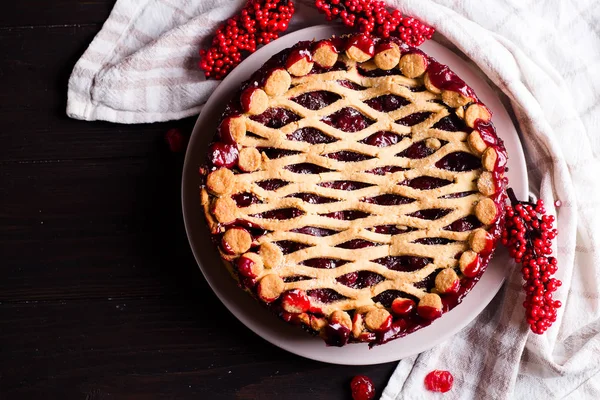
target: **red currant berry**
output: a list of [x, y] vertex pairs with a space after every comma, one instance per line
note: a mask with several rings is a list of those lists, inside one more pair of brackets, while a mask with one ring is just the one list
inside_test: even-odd
[[165, 139], [169, 146], [171, 152], [178, 153], [183, 152], [187, 144], [187, 139], [178, 128], [172, 128], [167, 131], [165, 135]]
[[352, 396], [353, 400], [371, 400], [375, 397], [376, 391], [373, 383], [369, 377], [362, 375], [358, 375], [353, 378], [351, 382], [351, 386]]
[[453, 385], [453, 376], [449, 371], [435, 370], [428, 374], [425, 378], [424, 383], [427, 389], [434, 392], [440, 392], [444, 393], [450, 391]]

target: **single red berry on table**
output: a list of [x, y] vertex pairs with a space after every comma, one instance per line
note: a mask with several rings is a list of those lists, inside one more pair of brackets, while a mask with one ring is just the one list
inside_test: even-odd
[[453, 385], [453, 378], [452, 374], [448, 371], [440, 370], [435, 370], [426, 375], [424, 382], [426, 389], [435, 392], [439, 392], [443, 393], [447, 392], [451, 390]]
[[172, 128], [167, 131], [165, 135], [165, 139], [171, 151], [175, 153], [183, 152], [186, 148], [188, 139], [186, 138], [178, 128]]
[[376, 393], [374, 385], [370, 378], [364, 375], [358, 375], [353, 378], [351, 382], [351, 386], [352, 396], [353, 400], [370, 400], [374, 399]]

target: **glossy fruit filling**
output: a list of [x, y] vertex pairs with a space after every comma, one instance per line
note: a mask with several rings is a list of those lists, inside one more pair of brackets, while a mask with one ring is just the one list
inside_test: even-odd
[[403, 137], [393, 132], [385, 131], [381, 131], [376, 133], [375, 133], [364, 139], [360, 142], [373, 146], [378, 147], [386, 147], [391, 146], [399, 142]]
[[319, 91], [315, 92], [308, 92], [291, 99], [293, 101], [306, 108], [310, 110], [319, 110], [333, 103], [341, 98], [338, 94], [330, 92], [324, 91]]
[[410, 101], [403, 97], [396, 95], [391, 94], [388, 94], [367, 100], [365, 103], [372, 108], [378, 111], [385, 112], [389, 112], [394, 111], [406, 105], [410, 104]]
[[[288, 140], [304, 142], [312, 144], [323, 144], [332, 143], [338, 140], [337, 139], [327, 135], [321, 131], [315, 128], [311, 127], [307, 127], [296, 130], [292, 133], [287, 135]], [[274, 156], [269, 158], [275, 158]]]
[[405, 157], [411, 159], [421, 159], [429, 156], [436, 152], [436, 149], [428, 146], [425, 140], [414, 143], [406, 149], [396, 155], [399, 157]]
[[337, 80], [338, 84], [346, 88], [357, 91], [365, 90], [367, 88], [349, 80]]
[[301, 117], [293, 112], [284, 108], [269, 108], [260, 115], [252, 116], [251, 119], [267, 127], [274, 129], [278, 129], [290, 123], [298, 121]]
[[416, 125], [425, 121], [433, 113], [429, 112], [416, 112], [418, 113], [414, 113], [402, 118], [395, 122], [401, 125], [408, 126], [410, 127]]
[[360, 271], [356, 272], [352, 272], [341, 276], [336, 279], [338, 282], [346, 286], [357, 289], [361, 289], [367, 287], [371, 287], [381, 282], [385, 279], [382, 275], [369, 271]]
[[344, 132], [348, 132], [350, 133], [359, 131], [365, 129], [374, 122], [355, 109], [350, 107], [347, 107], [327, 116], [322, 119], [323, 122], [336, 128]]

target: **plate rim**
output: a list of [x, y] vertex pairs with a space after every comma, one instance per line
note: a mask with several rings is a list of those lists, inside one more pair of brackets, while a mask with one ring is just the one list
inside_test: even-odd
[[[350, 344], [341, 348], [326, 347], [321, 339], [311, 337], [297, 328], [278, 320], [272, 315], [273, 326], [267, 326], [267, 333], [261, 329], [258, 315], [249, 316], [242, 313], [232, 299], [219, 291], [218, 285], [201, 261], [200, 249], [193, 239], [192, 224], [199, 221], [190, 221], [190, 210], [186, 204], [193, 194], [190, 184], [190, 174], [198, 172], [198, 167], [191, 168], [193, 150], [199, 142], [208, 138], [201, 138], [201, 126], [208, 117], [204, 114], [216, 103], [232, 82], [243, 83], [256, 68], [247, 68], [257, 62], [260, 66], [272, 55], [302, 40], [309, 40], [315, 36], [326, 37], [348, 31], [342, 27], [334, 25], [317, 25], [292, 32], [268, 44], [249, 56], [222, 81], [206, 102], [195, 123], [185, 156], [181, 183], [182, 213], [187, 238], [196, 262], [204, 277], [213, 292], [225, 306], [239, 321], [256, 334], [268, 342], [289, 352], [312, 360], [341, 365], [371, 365], [395, 361], [427, 350], [456, 334], [474, 320], [492, 300], [501, 288], [506, 278], [506, 273], [495, 276], [494, 286], [485, 293], [485, 300], [467, 309], [460, 307], [473, 302], [467, 302], [479, 286], [480, 290], [486, 273], [492, 279], [490, 265], [509, 260], [505, 252], [498, 252], [491, 260], [487, 270], [462, 303], [431, 325], [411, 334], [364, 352], [365, 344]], [[430, 41], [421, 46], [428, 54], [441, 52], [443, 56], [433, 55], [442, 62], [460, 65], [460, 69], [466, 68], [474, 80], [470, 82], [470, 86], [484, 86], [485, 97], [492, 96], [483, 103], [498, 103], [492, 108], [496, 117], [495, 124], [499, 123], [497, 113], [502, 114], [502, 124], [507, 123], [511, 138], [502, 137], [513, 149], [509, 154], [510, 173], [517, 169], [521, 171], [515, 192], [520, 196], [526, 196], [528, 189], [527, 167], [521, 142], [518, 133], [510, 116], [497, 94], [471, 65], [440, 43]], [[421, 343], [411, 344], [408, 352], [387, 351], [422, 336], [424, 332], [434, 332], [428, 328], [440, 326], [446, 316], [450, 316], [461, 321], [434, 338]], [[458, 309], [469, 315], [461, 317], [454, 317]], [[290, 337], [276, 337], [272, 333], [277, 332]], [[199, 193], [197, 186], [195, 196], [199, 205]], [[235, 286], [235, 282], [227, 272], [231, 285]], [[216, 252], [211, 241], [209, 252]], [[248, 294], [237, 288], [235, 289], [248, 298]], [[301, 338], [289, 329], [302, 333]], [[476, 92], [481, 99], [482, 90], [478, 89]], [[319, 342], [305, 344], [309, 339]], [[349, 357], [350, 353], [356, 353], [355, 358]], [[464, 79], [464, 72], [458, 75]], [[199, 223], [205, 225], [203, 218]], [[385, 352], [377, 351], [386, 348]], [[272, 313], [261, 307], [265, 312]], [[456, 65], [450, 68], [456, 70]], [[252, 299], [253, 303], [260, 304]], [[448, 57], [452, 60], [443, 59]]]

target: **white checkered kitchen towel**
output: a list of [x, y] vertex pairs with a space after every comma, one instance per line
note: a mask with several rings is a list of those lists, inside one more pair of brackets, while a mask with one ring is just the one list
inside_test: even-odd
[[[439, 396], [426, 391], [423, 385], [424, 376], [433, 369], [449, 369], [455, 377], [455, 387], [443, 397], [449, 399], [534, 399], [545, 398], [600, 399], [600, 186], [598, 174], [600, 170], [600, 2], [593, 0], [392, 0], [390, 4], [433, 25], [449, 44], [459, 49], [477, 65], [510, 100], [518, 121], [527, 155], [532, 189], [542, 197], [552, 212], [555, 199], [560, 199], [564, 205], [558, 210], [558, 243], [559, 277], [564, 283], [556, 295], [564, 304], [553, 327], [543, 337], [530, 333], [523, 318], [520, 272], [516, 269], [503, 290], [479, 317], [458, 335], [419, 356], [402, 360], [382, 395], [385, 400], [432, 398]], [[198, 48], [205, 44], [219, 22], [236, 12], [242, 1], [188, 0], [118, 0], [110, 17], [75, 67], [69, 83], [67, 114], [73, 118], [130, 123], [161, 121], [195, 115], [218, 82], [205, 80], [196, 66]], [[310, 0], [299, 0], [291, 29], [322, 23], [323, 19], [312, 9]]]

